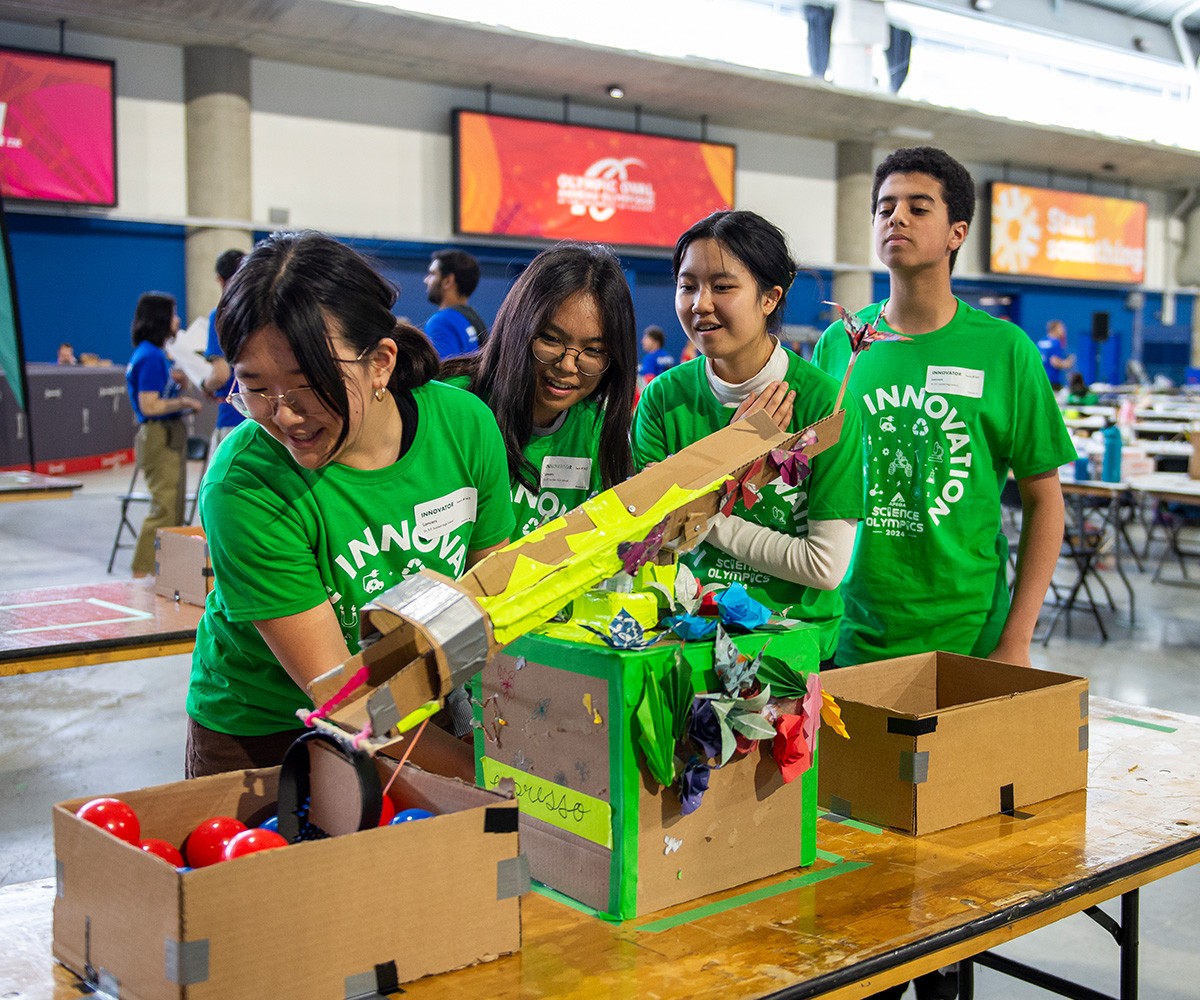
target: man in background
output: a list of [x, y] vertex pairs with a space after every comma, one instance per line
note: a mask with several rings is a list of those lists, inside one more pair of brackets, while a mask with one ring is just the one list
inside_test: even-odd
[[443, 360], [472, 353], [482, 346], [487, 336], [487, 326], [483, 319], [469, 304], [469, 298], [474, 292], [479, 282], [480, 272], [478, 261], [471, 255], [458, 249], [441, 249], [433, 253], [424, 282], [429, 301], [440, 308], [426, 322], [424, 331]]
[[73, 346], [67, 342], [63, 342], [58, 346], [56, 363], [60, 365], [76, 365], [79, 363], [73, 350]]
[[1042, 362], [1050, 384], [1055, 391], [1060, 390], [1065, 385], [1066, 375], [1075, 364], [1076, 360], [1075, 355], [1067, 352], [1067, 333], [1065, 325], [1061, 320], [1050, 320], [1046, 327], [1046, 336], [1036, 343], [1042, 358]]
[[[213, 450], [245, 418], [226, 401], [234, 380], [231, 369], [221, 350], [215, 324], [216, 308], [209, 315], [209, 328], [205, 356], [212, 366], [212, 371], [202, 384], [202, 389], [219, 402], [218, 411], [212, 444]], [[231, 249], [221, 253], [216, 262], [215, 271], [218, 282], [223, 292], [226, 284], [236, 271], [245, 255], [241, 250]]]
[[641, 346], [644, 353], [639, 369], [643, 383], [647, 383], [656, 376], [676, 365], [676, 358], [665, 349], [665, 334], [661, 327], [651, 324], [643, 331]]

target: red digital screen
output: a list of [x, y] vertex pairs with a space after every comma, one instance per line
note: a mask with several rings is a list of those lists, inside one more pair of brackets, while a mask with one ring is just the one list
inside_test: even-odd
[[112, 207], [116, 204], [114, 62], [8, 49], [0, 49], [0, 192], [4, 197]]
[[454, 125], [456, 173], [455, 226], [456, 232], [557, 240], [570, 239], [649, 247], [672, 247], [678, 236], [696, 221], [715, 211], [732, 208], [734, 197], [735, 146], [471, 112], [456, 111]]

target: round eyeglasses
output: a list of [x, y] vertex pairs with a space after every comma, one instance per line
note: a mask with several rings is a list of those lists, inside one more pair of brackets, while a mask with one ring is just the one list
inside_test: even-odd
[[[280, 405], [284, 405], [298, 417], [303, 417], [323, 409], [324, 405], [312, 386], [302, 386], [279, 395], [241, 389], [228, 393], [225, 400], [242, 416], [257, 420], [268, 419], [274, 416]], [[347, 364], [357, 363], [374, 349], [373, 345], [366, 348], [354, 359], [336, 358], [332, 360]]]
[[532, 339], [530, 344], [531, 352], [538, 362], [547, 365], [554, 365], [560, 363], [568, 352], [574, 354], [576, 370], [582, 375], [592, 377], [602, 375], [611, 365], [611, 356], [604, 350], [593, 348], [580, 349], [568, 347], [556, 338], [545, 334], [539, 334]]

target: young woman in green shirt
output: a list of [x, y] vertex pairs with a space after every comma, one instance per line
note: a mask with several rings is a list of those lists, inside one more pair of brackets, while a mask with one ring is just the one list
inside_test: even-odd
[[[673, 255], [677, 314], [684, 331], [702, 356], [660, 374], [645, 389], [636, 412], [633, 436], [635, 460], [639, 467], [658, 461], [756, 409], [764, 409], [783, 429], [797, 431], [832, 413], [840, 384], [783, 346], [776, 335], [782, 327], [787, 292], [797, 272], [782, 231], [763, 218], [748, 211], [724, 211], [700, 220], [678, 239]], [[850, 560], [857, 524], [863, 513], [861, 424], [856, 404], [848, 399], [840, 442], [814, 459], [810, 476], [794, 488], [777, 479], [762, 489], [760, 501], [748, 510], [739, 499], [731, 516], [716, 516], [705, 541], [686, 557], [701, 582], [742, 582], [754, 597], [774, 608], [819, 625], [822, 660], [830, 660], [836, 648], [842, 609], [838, 588]]]
[[220, 345], [238, 380], [229, 401], [249, 419], [232, 431], [214, 457], [201, 488], [200, 507], [214, 571], [214, 584], [198, 632], [187, 701], [189, 721], [187, 775], [277, 764], [300, 729], [295, 710], [313, 707], [304, 686], [359, 650], [359, 611], [372, 596], [425, 567], [455, 578], [512, 534], [504, 444], [489, 410], [476, 398], [432, 380], [439, 358], [423, 333], [396, 320], [391, 311], [397, 295], [356, 252], [319, 233], [274, 235], [251, 252], [225, 289], [216, 317]]
[[637, 372], [636, 324], [630, 292], [618, 259], [609, 248], [598, 244], [564, 243], [540, 253], [518, 278], [499, 309], [488, 340], [479, 353], [443, 364], [441, 377], [487, 401], [499, 425], [505, 443], [516, 538], [577, 506], [591, 495], [624, 481], [633, 471], [628, 438]]

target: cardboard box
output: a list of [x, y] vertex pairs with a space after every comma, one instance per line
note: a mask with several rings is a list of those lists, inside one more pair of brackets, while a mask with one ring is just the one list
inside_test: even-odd
[[[73, 815], [85, 798], [59, 803], [53, 810], [58, 885], [53, 924], [53, 956], [81, 977], [123, 1000], [228, 1000], [233, 997], [278, 996], [330, 1000], [395, 992], [395, 984], [494, 958], [520, 948], [520, 895], [528, 886], [527, 866], [518, 853], [516, 802], [464, 783], [406, 766], [389, 793], [400, 807], [419, 806], [439, 814], [433, 818], [298, 844], [183, 873]], [[203, 818], [229, 814], [253, 825], [276, 811], [278, 768], [231, 773], [119, 794], [139, 814], [143, 836], [158, 836], [178, 845]]]
[[158, 529], [155, 541], [156, 576], [155, 591], [159, 596], [203, 607], [208, 593], [213, 588], [213, 571], [206, 536], [202, 527], [183, 526]]
[[[677, 650], [691, 668], [696, 692], [721, 690], [712, 669], [713, 642], [659, 643], [637, 652], [531, 634], [517, 641], [489, 662], [481, 676], [482, 699], [476, 714], [484, 727], [476, 732], [477, 780], [488, 788], [504, 777], [513, 777], [521, 807], [521, 846], [529, 858], [532, 877], [608, 916], [625, 920], [815, 861], [816, 766], [790, 784], [783, 782], [769, 742], [711, 772], [709, 788], [696, 812], [681, 816], [677, 788], [662, 788], [650, 777], [637, 742], [636, 712], [645, 682], [675, 663]], [[818, 667], [818, 629], [802, 624], [783, 634], [754, 633], [733, 637], [741, 652], [752, 657], [769, 640], [768, 652], [806, 674]]]
[[1192, 452], [1189, 459], [1188, 470], [1189, 477], [1192, 479], [1200, 479], [1200, 431], [1190, 431], [1188, 435], [1188, 439], [1192, 447]]
[[832, 812], [920, 835], [1087, 787], [1088, 682], [1083, 678], [943, 652], [930, 652], [827, 671], [822, 676], [823, 687], [836, 698], [851, 739], [821, 739], [820, 802]]

